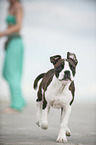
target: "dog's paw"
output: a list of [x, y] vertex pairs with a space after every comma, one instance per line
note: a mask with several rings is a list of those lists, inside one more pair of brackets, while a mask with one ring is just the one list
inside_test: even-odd
[[64, 143], [68, 141], [67, 140], [66, 135], [62, 132], [63, 133], [59, 133], [59, 134], [56, 141], [61, 143], [64, 142]]
[[38, 126], [39, 128], [40, 126], [40, 122], [38, 120], [36, 123]]
[[67, 141], [67, 140], [66, 136], [62, 135], [60, 135], [58, 136], [56, 141], [60, 143], [66, 143]]
[[69, 128], [67, 126], [66, 135], [66, 136], [70, 137], [71, 136], [71, 132]]
[[41, 128], [45, 130], [48, 129], [48, 123], [46, 122], [47, 123], [43, 122], [41, 124]]

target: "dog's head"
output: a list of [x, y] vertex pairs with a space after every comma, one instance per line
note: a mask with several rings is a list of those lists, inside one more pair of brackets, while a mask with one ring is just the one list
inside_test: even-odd
[[74, 75], [75, 77], [76, 71], [76, 66], [78, 62], [76, 58], [76, 55], [73, 53], [67, 52], [67, 59], [62, 59], [60, 55], [56, 55], [51, 57], [50, 58], [51, 63], [54, 65], [55, 75], [58, 79], [59, 80], [61, 81], [64, 80], [66, 81], [71, 80], [69, 81], [73, 80]]

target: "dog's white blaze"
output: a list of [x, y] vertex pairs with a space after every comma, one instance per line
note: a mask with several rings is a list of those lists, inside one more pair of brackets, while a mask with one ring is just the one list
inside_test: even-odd
[[67, 105], [69, 105], [69, 104], [72, 99], [71, 91], [69, 90], [70, 82], [71, 81], [60, 81], [54, 76], [52, 81], [50, 85], [48, 87], [46, 92], [45, 93], [45, 97], [47, 101], [49, 104], [50, 105], [55, 108], [59, 108], [58, 109]]

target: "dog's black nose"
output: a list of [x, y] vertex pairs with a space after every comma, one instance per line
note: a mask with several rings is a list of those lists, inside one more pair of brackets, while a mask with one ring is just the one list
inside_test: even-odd
[[70, 71], [64, 71], [65, 78], [70, 78]]

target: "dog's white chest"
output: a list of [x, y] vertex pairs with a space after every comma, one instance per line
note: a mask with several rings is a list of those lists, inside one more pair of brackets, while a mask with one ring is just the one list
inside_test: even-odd
[[62, 82], [58, 81], [56, 77], [53, 77], [53, 79], [51, 83], [48, 87], [46, 93], [45, 91], [45, 96], [47, 101], [49, 104], [50, 105], [55, 108], [59, 108], [63, 107], [69, 103], [71, 99], [72, 98], [71, 93], [68, 88], [69, 88], [70, 83], [66, 82], [68, 83], [64, 82]]

